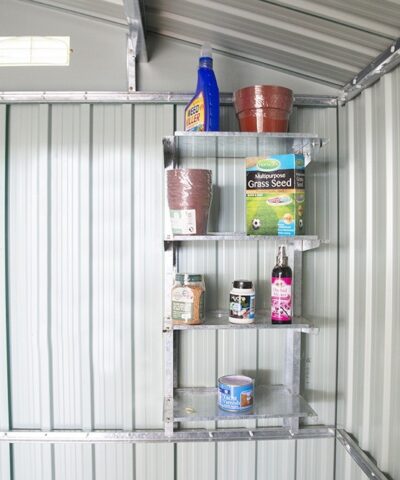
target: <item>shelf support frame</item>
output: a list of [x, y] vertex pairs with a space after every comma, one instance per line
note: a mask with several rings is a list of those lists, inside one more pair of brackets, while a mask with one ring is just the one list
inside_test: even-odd
[[[301, 332], [288, 330], [286, 333], [286, 347], [285, 370], [285, 384], [292, 394], [300, 395], [300, 368], [301, 346]], [[299, 431], [299, 417], [293, 417], [291, 418], [285, 418], [283, 422], [284, 427], [288, 428], [291, 434], [297, 434]]]

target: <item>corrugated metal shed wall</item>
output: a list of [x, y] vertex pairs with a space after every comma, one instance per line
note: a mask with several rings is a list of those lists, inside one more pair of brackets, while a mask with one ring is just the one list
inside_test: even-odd
[[[7, 178], [7, 210], [2, 202], [2, 219], [8, 214], [8, 229], [6, 240], [7, 283], [2, 276], [0, 337], [1, 427], [51, 429], [122, 429], [162, 427], [162, 260], [162, 187], [163, 181], [161, 137], [181, 127], [182, 108], [171, 105], [18, 105], [0, 109], [0, 165]], [[283, 480], [333, 478], [334, 440], [315, 441], [167, 445], [108, 446], [68, 445], [42, 446], [28, 445], [2, 446], [0, 452], [2, 479], [125, 479], [215, 478], [279, 478]], [[305, 108], [294, 111], [291, 130], [317, 132], [331, 141], [308, 170], [308, 229], [329, 242], [316, 251], [305, 253], [304, 278], [304, 310], [321, 329], [319, 336], [305, 337], [303, 391], [318, 413], [320, 423], [335, 423], [337, 236], [337, 194], [336, 109]], [[270, 382], [281, 379], [283, 345], [279, 332], [200, 332], [182, 334], [181, 385], [212, 384], [222, 371], [243, 369], [267, 376]], [[222, 287], [208, 301], [222, 307], [233, 276], [248, 275], [258, 280], [260, 286], [268, 280], [276, 252], [264, 245], [225, 244], [189, 246], [183, 253], [183, 266], [211, 274], [218, 270]], [[237, 211], [225, 210], [218, 224], [222, 229], [240, 229], [244, 211], [233, 184], [238, 173], [228, 162], [218, 161], [218, 180], [228, 194], [223, 202], [237, 205]], [[233, 108], [223, 108], [222, 129], [236, 129]]]
[[[398, 347], [400, 343], [399, 314], [400, 308], [400, 264], [398, 250], [400, 234], [399, 193], [400, 175], [398, 158], [400, 149], [400, 68], [384, 77], [376, 84], [340, 110], [340, 245], [340, 277], [339, 408], [338, 421], [359, 440], [362, 448], [370, 452], [377, 461], [381, 469], [388, 472], [394, 478], [400, 478], [399, 446], [400, 442], [400, 368], [400, 353]], [[337, 478], [351, 478], [347, 471]]]

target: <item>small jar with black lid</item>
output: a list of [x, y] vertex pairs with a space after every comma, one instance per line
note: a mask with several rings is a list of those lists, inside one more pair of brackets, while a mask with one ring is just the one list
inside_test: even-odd
[[242, 324], [246, 324], [253, 323], [255, 318], [255, 292], [253, 282], [248, 280], [235, 280], [233, 283], [233, 287], [230, 293], [230, 304], [229, 321], [233, 323]]

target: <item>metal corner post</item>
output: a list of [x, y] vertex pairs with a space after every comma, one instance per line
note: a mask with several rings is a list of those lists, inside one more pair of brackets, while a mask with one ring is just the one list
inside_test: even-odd
[[[174, 334], [173, 326], [171, 318], [171, 290], [177, 265], [177, 248], [175, 242], [164, 241], [164, 327], [163, 331], [164, 347], [164, 430], [166, 436], [171, 437], [174, 432], [174, 389], [178, 384], [178, 351], [177, 347], [178, 340]], [[175, 138], [172, 136], [163, 138], [164, 164], [164, 172], [176, 166], [176, 151]], [[169, 213], [166, 183], [166, 174], [164, 180], [164, 238], [167, 238], [171, 231], [170, 222], [168, 221]]]
[[170, 307], [171, 305], [171, 280], [173, 276], [175, 268], [175, 246], [170, 242], [164, 242], [164, 276], [165, 280], [164, 303], [164, 326], [163, 330], [164, 352], [164, 419], [165, 435], [171, 436], [174, 430], [173, 413], [173, 404], [174, 386], [177, 381], [176, 364], [176, 351], [174, 343], [174, 332], [172, 326]]
[[[290, 390], [293, 395], [300, 395], [300, 389], [301, 352], [301, 332], [288, 330], [286, 334], [285, 378], [285, 385]], [[301, 303], [302, 297], [302, 244], [297, 242], [295, 245], [290, 247], [288, 253], [290, 265], [293, 265], [293, 314], [300, 316], [302, 313], [302, 307]], [[283, 424], [293, 435], [299, 432], [299, 417], [285, 418]]]
[[[290, 330], [288, 330], [286, 334], [286, 347], [285, 370], [285, 385], [290, 390], [293, 395], [300, 395], [300, 377], [301, 343], [301, 332]], [[283, 424], [293, 434], [297, 434], [299, 431], [299, 417], [292, 417], [290, 418], [285, 418]]]

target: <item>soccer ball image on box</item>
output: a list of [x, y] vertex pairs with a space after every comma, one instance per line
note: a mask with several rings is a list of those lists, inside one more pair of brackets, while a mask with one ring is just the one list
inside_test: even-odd
[[261, 226], [261, 223], [260, 219], [256, 219], [258, 218], [254, 219], [253, 219], [252, 223], [252, 227], [254, 230], [258, 230]]

